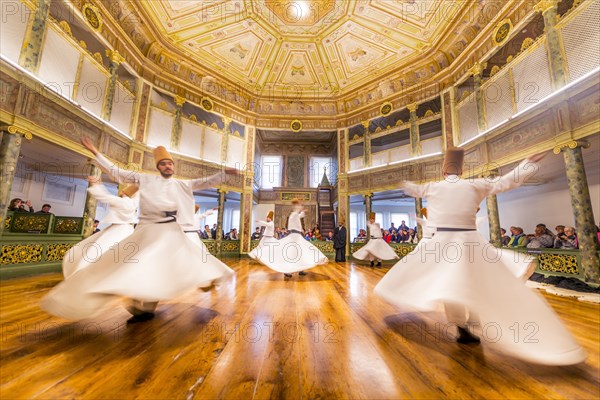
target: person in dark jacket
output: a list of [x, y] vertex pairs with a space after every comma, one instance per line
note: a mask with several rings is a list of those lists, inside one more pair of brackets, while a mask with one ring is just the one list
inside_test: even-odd
[[344, 226], [344, 221], [340, 219], [339, 223], [339, 227], [335, 228], [333, 241], [333, 245], [336, 251], [335, 262], [346, 262], [346, 257], [345, 253], [346, 249], [347, 233], [346, 229]]

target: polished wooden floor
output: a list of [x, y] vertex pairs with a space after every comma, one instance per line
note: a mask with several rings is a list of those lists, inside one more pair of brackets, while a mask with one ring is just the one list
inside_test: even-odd
[[566, 298], [544, 295], [589, 354], [586, 364], [568, 367], [548, 367], [527, 364], [492, 351], [485, 346], [460, 346], [437, 333], [431, 317], [394, 308], [373, 295], [373, 288], [389, 268], [372, 269], [365, 265], [332, 263], [311, 270], [307, 276], [284, 280], [283, 276], [246, 259], [227, 261], [237, 272], [234, 280], [209, 292], [199, 291], [159, 306], [157, 317], [150, 322], [127, 326], [128, 313], [117, 304], [96, 319], [73, 323], [49, 316], [37, 307], [40, 298], [62, 278], [58, 275], [2, 281], [0, 285], [0, 316], [2, 328], [0, 376], [0, 398], [85, 399], [264, 399], [268, 398], [297, 399], [345, 398], [349, 399], [450, 398], [549, 398], [592, 399], [600, 397], [599, 356], [600, 306]]

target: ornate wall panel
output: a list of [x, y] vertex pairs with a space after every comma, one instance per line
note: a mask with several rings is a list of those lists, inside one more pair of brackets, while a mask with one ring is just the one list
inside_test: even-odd
[[129, 146], [125, 143], [113, 137], [110, 140], [106, 153], [107, 156], [124, 164], [127, 164], [128, 160], [129, 152]]
[[580, 95], [576, 97], [573, 101], [569, 103], [572, 127], [577, 128], [589, 124], [593, 122], [597, 122], [600, 115], [600, 96], [597, 87], [589, 89]]
[[14, 113], [19, 90], [19, 82], [15, 80], [11, 77], [3, 73], [0, 76], [0, 108], [10, 113]]
[[548, 110], [533, 120], [508, 133], [504, 133], [499, 138], [491, 139], [488, 143], [488, 149], [491, 161], [511, 154], [518, 148], [523, 149], [543, 141], [551, 138], [558, 133], [555, 126], [554, 116], [555, 112], [552, 110]]
[[305, 183], [305, 177], [306, 173], [305, 169], [305, 155], [299, 156], [287, 156], [286, 159], [285, 173], [286, 181], [286, 187], [294, 188], [295, 187], [304, 187]]

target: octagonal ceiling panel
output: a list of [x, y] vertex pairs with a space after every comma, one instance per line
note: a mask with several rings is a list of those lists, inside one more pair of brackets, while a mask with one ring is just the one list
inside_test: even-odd
[[259, 89], [296, 85], [318, 90], [325, 95], [340, 94], [339, 89], [345, 90], [364, 85], [407, 65], [441, 40], [448, 41], [455, 40], [447, 28], [465, 15], [474, 2], [465, 0], [222, 0], [199, 1], [154, 0], [134, 2], [133, 6], [145, 16], [144, 20], [156, 26], [156, 32], [172, 45], [170, 51], [183, 50], [174, 57], [189, 57], [189, 61], [203, 67], [208, 75], [212, 71], [236, 84]]

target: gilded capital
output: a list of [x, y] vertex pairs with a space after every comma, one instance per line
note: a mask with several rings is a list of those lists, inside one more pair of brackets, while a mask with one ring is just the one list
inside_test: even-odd
[[0, 128], [0, 130], [4, 130], [8, 132], [10, 134], [17, 134], [22, 136], [29, 140], [31, 140], [33, 136], [31, 132], [27, 130], [25, 130], [14, 125], [8, 125], [10, 126], [5, 126]]
[[361, 123], [365, 129], [365, 130], [369, 131], [368, 130], [370, 124], [370, 121], [369, 120], [365, 120], [367, 121], [364, 121]]
[[176, 96], [174, 100], [177, 106], [181, 107], [186, 102], [186, 98], [180, 96]]
[[415, 101], [414, 103], [408, 104], [407, 107], [409, 111], [409, 112], [414, 113], [417, 111], [418, 105]]
[[540, 12], [544, 13], [554, 8], [557, 8], [559, 1], [560, 0], [542, 0], [535, 4], [533, 8], [535, 12]]
[[574, 149], [578, 147], [585, 148], [586, 148], [590, 147], [590, 143], [586, 141], [578, 140], [571, 140], [567, 142], [566, 142], [554, 147], [553, 152], [555, 154], [560, 154], [563, 150], [568, 148], [570, 149]]
[[469, 74], [470, 74], [474, 76], [477, 75], [481, 75], [484, 69], [486, 68], [487, 64], [488, 63], [481, 63], [477, 62], [468, 70]]
[[124, 57], [116, 50], [109, 50], [107, 49], [105, 53], [106, 55], [110, 60], [110, 62], [118, 65], [125, 61]]

